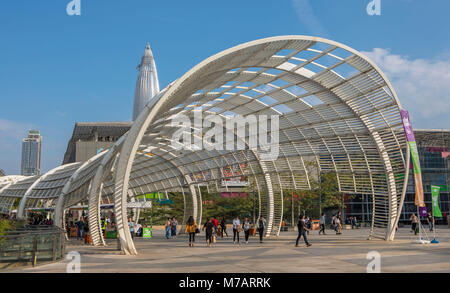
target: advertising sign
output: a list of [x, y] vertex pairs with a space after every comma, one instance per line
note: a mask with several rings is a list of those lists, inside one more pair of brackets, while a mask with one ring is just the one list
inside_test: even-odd
[[432, 197], [433, 217], [442, 217], [442, 214], [439, 207], [439, 197], [440, 187], [438, 186], [431, 186], [432, 196]]
[[152, 237], [152, 228], [146, 227], [147, 228], [143, 228], [142, 232], [143, 231], [142, 237], [145, 239], [148, 239]]
[[407, 142], [409, 146], [411, 154], [411, 159], [413, 164], [415, 187], [415, 205], [421, 207], [425, 207], [421, 171], [419, 158], [418, 151], [416, 143], [412, 126], [410, 120], [408, 111], [401, 109], [400, 111]]

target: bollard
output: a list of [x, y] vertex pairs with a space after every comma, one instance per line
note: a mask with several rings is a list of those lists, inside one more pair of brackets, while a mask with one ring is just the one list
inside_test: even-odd
[[120, 252], [121, 248], [120, 239], [121, 238], [117, 237], [117, 250], [119, 250]]
[[52, 257], [53, 261], [56, 261], [57, 257], [56, 258], [57, 246], [57, 239], [56, 235], [54, 235], [53, 240], [53, 246]]
[[33, 268], [36, 264], [37, 260], [37, 235], [35, 235], [33, 239], [33, 243], [32, 256], [32, 262]]

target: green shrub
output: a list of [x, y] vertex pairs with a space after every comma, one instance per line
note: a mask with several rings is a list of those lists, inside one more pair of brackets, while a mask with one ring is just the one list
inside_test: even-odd
[[9, 220], [3, 220], [5, 219], [1, 220], [0, 221], [0, 235], [3, 235], [5, 231], [13, 229], [13, 226]]

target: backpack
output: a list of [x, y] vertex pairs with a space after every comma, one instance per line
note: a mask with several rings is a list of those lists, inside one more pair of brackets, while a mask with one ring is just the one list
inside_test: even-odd
[[264, 224], [262, 220], [263, 219], [260, 219], [258, 224], [258, 228], [264, 228]]

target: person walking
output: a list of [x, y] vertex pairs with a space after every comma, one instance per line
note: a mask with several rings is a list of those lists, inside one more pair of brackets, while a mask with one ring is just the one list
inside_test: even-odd
[[298, 238], [297, 236], [295, 247], [299, 247], [298, 242], [303, 235], [304, 241], [307, 247], [311, 246], [311, 245], [308, 241], [306, 232], [309, 230], [306, 226], [304, 218], [304, 216], [300, 214], [297, 226], [298, 228]]
[[325, 219], [325, 213], [322, 213], [322, 214], [319, 220], [320, 229], [319, 232], [319, 236], [322, 232], [324, 236], [325, 234], [326, 236], [325, 229], [326, 222]]
[[411, 226], [411, 230], [412, 228], [411, 232], [414, 232], [415, 236], [416, 234], [417, 236], [418, 228], [417, 226], [419, 221], [417, 215], [416, 217], [415, 213], [412, 213], [411, 217], [410, 215]]
[[76, 223], [77, 229], [78, 227], [77, 240], [83, 240], [83, 234], [84, 224], [82, 216]]
[[331, 221], [331, 223], [330, 228], [335, 231], [336, 231], [336, 215], [333, 215]]
[[238, 216], [236, 216], [233, 220], [233, 244], [237, 243], [236, 242], [236, 235], [237, 237], [237, 242], [239, 245], [239, 240], [240, 226], [241, 224]]
[[357, 220], [356, 216], [355, 216], [351, 218], [351, 223], [352, 229], [357, 229]]
[[267, 224], [265, 219], [262, 217], [261, 216], [258, 220], [257, 225], [257, 229], [259, 234], [260, 242], [261, 243], [263, 242], [263, 238], [264, 232], [266, 229]]
[[134, 238], [135, 226], [135, 224], [131, 217], [130, 216], [128, 224], [131, 236], [133, 237], [131, 238]]
[[339, 214], [338, 215], [335, 219], [336, 231], [336, 235], [341, 235], [342, 233], [342, 229], [341, 218]]
[[242, 225], [243, 230], [245, 235], [245, 243], [248, 244], [249, 235], [250, 231], [250, 224], [248, 220], [248, 217], [245, 217], [244, 221]]
[[213, 233], [214, 226], [212, 222], [208, 217], [202, 229], [202, 231], [205, 230], [206, 240], [207, 246], [210, 247], [211, 245]]
[[217, 235], [217, 230], [219, 222], [218, 221], [215, 215], [212, 220], [213, 228], [214, 230], [213, 237], [216, 237]]
[[172, 217], [171, 226], [171, 236], [172, 238], [176, 238], [177, 231], [177, 227], [178, 223], [175, 217]]
[[195, 241], [195, 235], [197, 231], [197, 224], [193, 217], [191, 215], [186, 223], [186, 227], [185, 232], [188, 233], [189, 233], [189, 246], [192, 246], [193, 248]]
[[312, 225], [311, 220], [309, 216], [306, 216], [305, 219], [305, 224], [308, 229], [307, 232], [308, 236], [309, 235], [309, 231], [311, 230]]
[[169, 239], [170, 239], [171, 233], [171, 219], [169, 218], [167, 218], [167, 220], [165, 224], [166, 238]]
[[224, 235], [225, 233], [228, 238], [228, 235], [226, 231], [226, 222], [225, 217], [222, 217], [221, 223], [220, 224], [222, 232], [221, 235], [222, 233], [222, 239]]
[[427, 217], [427, 221], [429, 228], [430, 233], [432, 230], [433, 232], [435, 221], [434, 217], [432, 216], [430, 212], [429, 211]]

